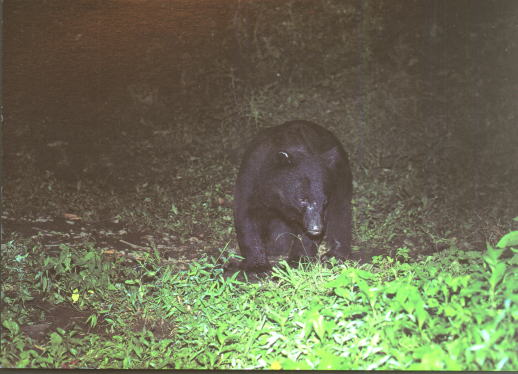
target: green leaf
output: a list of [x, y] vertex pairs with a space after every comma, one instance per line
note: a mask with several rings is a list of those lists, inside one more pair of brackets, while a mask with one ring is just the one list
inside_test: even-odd
[[335, 279], [326, 283], [325, 288], [330, 288], [343, 287], [348, 285], [352, 282], [351, 281], [348, 275], [344, 272]]
[[289, 359], [282, 362], [282, 368], [286, 370], [309, 370], [314, 369], [304, 360], [297, 362]]
[[313, 328], [315, 332], [321, 341], [323, 340], [326, 332], [326, 329], [324, 317], [317, 312], [311, 320]]
[[498, 370], [496, 371], [502, 370], [503, 366], [506, 364], [509, 359], [509, 357], [505, 357], [501, 359], [497, 364], [495, 369]]
[[226, 338], [224, 333], [229, 325], [223, 324], [216, 330], [216, 336], [220, 344], [223, 345], [225, 344]]
[[357, 275], [358, 278], [365, 279], [373, 279], [377, 276], [376, 275], [370, 272], [363, 270], [359, 269], [355, 269], [351, 268], [351, 274]]
[[333, 354], [327, 350], [322, 348], [319, 348], [314, 351], [319, 358], [319, 362], [315, 369], [320, 370], [329, 370], [344, 369], [343, 357], [338, 356]]
[[419, 328], [422, 328], [424, 323], [428, 318], [429, 316], [428, 312], [423, 308], [425, 307], [420, 307], [416, 308], [415, 314], [417, 318]]
[[415, 355], [420, 358], [420, 364], [414, 366], [412, 369], [421, 370], [436, 370], [445, 368], [445, 360], [447, 356], [443, 350], [437, 345], [433, 345], [431, 346], [423, 347], [417, 350]]
[[62, 337], [57, 333], [56, 332], [52, 332], [50, 336], [50, 340], [52, 345], [60, 345], [63, 341]]
[[4, 320], [2, 323], [2, 325], [6, 328], [14, 335], [18, 334], [19, 330], [19, 326], [16, 322], [8, 320]]
[[488, 249], [483, 257], [484, 261], [491, 267], [495, 266], [498, 262], [499, 257], [501, 256], [504, 251], [504, 249], [494, 248], [488, 245]]
[[286, 313], [283, 313], [283, 315], [274, 311], [275, 310], [269, 309], [266, 316], [274, 322], [278, 324], [282, 327], [286, 322], [288, 318], [286, 315]]
[[351, 298], [351, 292], [346, 288], [341, 287], [337, 287], [335, 290], [336, 295], [341, 297], [347, 299], [347, 300]]
[[489, 280], [491, 287], [494, 287], [501, 281], [505, 274], [506, 267], [505, 263], [499, 263], [492, 267], [492, 272], [491, 276]]
[[499, 241], [497, 245], [498, 248], [504, 248], [514, 246], [518, 246], [518, 231], [512, 231], [512, 232], [505, 234]]

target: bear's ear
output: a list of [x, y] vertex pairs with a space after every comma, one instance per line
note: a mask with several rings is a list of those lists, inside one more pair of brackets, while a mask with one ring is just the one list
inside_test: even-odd
[[325, 165], [329, 168], [334, 168], [339, 160], [340, 158], [340, 154], [338, 148], [339, 147], [335, 147], [331, 149], [322, 154], [321, 156], [324, 161]]
[[291, 165], [293, 161], [291, 156], [286, 152], [285, 151], [281, 151], [277, 153], [277, 159], [280, 165]]

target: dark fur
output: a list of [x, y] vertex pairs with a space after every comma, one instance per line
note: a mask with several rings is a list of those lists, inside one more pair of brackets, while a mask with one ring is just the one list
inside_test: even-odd
[[306, 121], [291, 121], [282, 125], [265, 129], [256, 136], [245, 152], [236, 183], [234, 206], [234, 216], [238, 241], [241, 253], [244, 258], [240, 268], [255, 271], [261, 271], [270, 269], [267, 254], [289, 250], [289, 261], [296, 262], [302, 257], [314, 257], [321, 241], [324, 237], [330, 249], [327, 255], [342, 259], [350, 257], [352, 177], [347, 154], [338, 140], [331, 132], [313, 123]]

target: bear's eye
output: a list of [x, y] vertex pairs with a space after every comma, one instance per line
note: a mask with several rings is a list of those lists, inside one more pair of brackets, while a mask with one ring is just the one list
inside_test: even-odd
[[309, 205], [308, 204], [308, 200], [304, 198], [300, 198], [299, 201], [299, 203], [303, 206]]
[[286, 152], [282, 151], [277, 153], [277, 158], [281, 165], [291, 165], [292, 163], [292, 161], [290, 155]]

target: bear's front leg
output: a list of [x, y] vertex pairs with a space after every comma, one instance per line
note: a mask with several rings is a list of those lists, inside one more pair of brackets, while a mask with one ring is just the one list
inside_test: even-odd
[[328, 215], [328, 223], [326, 235], [326, 241], [330, 249], [326, 254], [324, 258], [334, 257], [340, 260], [350, 259], [351, 255], [351, 240], [352, 218], [352, 212], [350, 198], [346, 196], [345, 198], [334, 200], [332, 205], [330, 202], [330, 205]]
[[294, 240], [294, 244], [289, 254], [288, 263], [295, 265], [302, 261], [302, 262], [306, 262], [310, 260], [315, 258], [318, 250], [318, 245], [321, 240], [314, 240], [310, 238], [304, 233], [298, 235], [296, 239]]
[[239, 217], [236, 221], [236, 225], [237, 237], [240, 251], [244, 259], [240, 264], [240, 268], [247, 271], [261, 272], [270, 270], [271, 266], [268, 260], [263, 240], [261, 236], [262, 228], [258, 222], [251, 217]]

